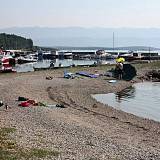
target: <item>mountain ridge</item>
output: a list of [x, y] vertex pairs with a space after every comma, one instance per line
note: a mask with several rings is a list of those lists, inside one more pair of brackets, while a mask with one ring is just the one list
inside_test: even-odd
[[107, 47], [111, 48], [113, 45], [113, 31], [114, 33], [114, 41], [115, 47], [132, 46], [148, 46], [158, 48], [160, 48], [160, 28], [115, 28], [93, 27], [88, 28], [82, 27], [9, 27], [11, 28], [6, 28], [0, 29], [0, 32], [5, 33], [14, 34], [25, 37], [34, 39], [33, 40], [35, 45], [42, 46], [63, 46], [84, 47], [89, 47], [87, 46], [95, 47], [93, 46]]

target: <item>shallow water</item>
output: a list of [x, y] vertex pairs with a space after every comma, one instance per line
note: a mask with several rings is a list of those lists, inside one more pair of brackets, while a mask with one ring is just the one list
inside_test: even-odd
[[[51, 60], [42, 60], [44, 61], [40, 61], [33, 63], [29, 63], [23, 64], [19, 65], [21, 64], [15, 64], [17, 65], [13, 68], [18, 72], [25, 72], [34, 71], [33, 67], [40, 68], [46, 68], [50, 66], [50, 64]], [[62, 66], [69, 66], [73, 64], [78, 65], [89, 65], [94, 64], [95, 61], [93, 60], [78, 60], [66, 59], [62, 60], [56, 59], [54, 60], [55, 66], [56, 67], [58, 67], [61, 62]], [[107, 61], [102, 61], [102, 65], [104, 63], [114, 63], [114, 61], [113, 60], [109, 60]]]
[[101, 94], [93, 95], [94, 98], [98, 101], [102, 103], [107, 104], [119, 110], [125, 111], [126, 112], [131, 113], [138, 116], [151, 119], [158, 121], [160, 121], [160, 83], [143, 82], [145, 83], [140, 83], [133, 85], [133, 87], [128, 88], [122, 91], [115, 94], [113, 93], [105, 94]]

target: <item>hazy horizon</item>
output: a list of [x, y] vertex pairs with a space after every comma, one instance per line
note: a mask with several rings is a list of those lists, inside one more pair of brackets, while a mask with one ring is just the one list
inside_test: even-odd
[[0, 12], [0, 17], [1, 21], [0, 26], [0, 32], [4, 32], [18, 35], [33, 39], [35, 45], [52, 46], [102, 46], [113, 47], [113, 31], [115, 34], [115, 46], [119, 47], [124, 46], [147, 46], [160, 47], [160, 23], [159, 18], [160, 12], [159, 8], [160, 4], [160, 0], [124, 0], [120, 1], [114, 0], [47, 0], [13, 0], [15, 1], [7, 0], [0, 0], [1, 7]]
[[138, 27], [142, 28], [146, 27], [153, 28], [160, 28], [160, 21], [158, 21], [160, 13], [159, 7], [160, 5], [160, 1], [158, 0], [126, 0], [119, 1], [115, 0], [80, 0], [82, 1], [76, 0], [44, 0], [13, 0], [15, 1], [6, 0], [4, 1], [0, 0], [1, 5], [0, 16], [1, 19], [0, 28], [12, 27], [16, 26], [23, 27], [27, 26], [27, 27], [31, 26], [48, 27], [71, 27], [75, 26], [86, 27], [106, 27], [110, 28], [117, 27]]

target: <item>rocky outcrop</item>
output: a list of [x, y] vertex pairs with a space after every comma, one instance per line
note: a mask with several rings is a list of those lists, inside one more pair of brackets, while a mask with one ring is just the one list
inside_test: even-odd
[[147, 72], [145, 76], [150, 80], [155, 81], [160, 81], [160, 70], [152, 70], [148, 72]]

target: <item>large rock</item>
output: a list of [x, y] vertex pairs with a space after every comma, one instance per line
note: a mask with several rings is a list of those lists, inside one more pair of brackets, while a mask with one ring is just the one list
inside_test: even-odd
[[148, 78], [154, 80], [155, 79], [156, 80], [160, 80], [160, 70], [153, 70], [148, 72], [147, 71], [146, 75]]

